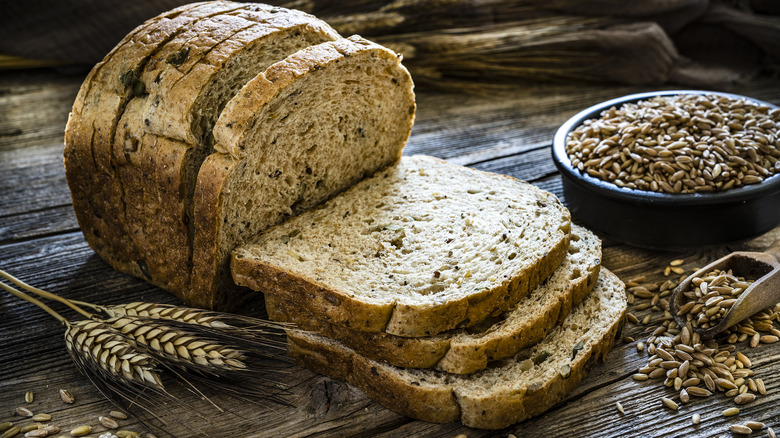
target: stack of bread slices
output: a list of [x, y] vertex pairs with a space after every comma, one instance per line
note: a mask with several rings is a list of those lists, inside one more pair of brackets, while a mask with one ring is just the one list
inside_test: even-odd
[[350, 382], [382, 404], [405, 415], [433, 422], [462, 421], [465, 425], [480, 428], [502, 428], [546, 410], [561, 399], [584, 377], [587, 366], [610, 350], [619, 331], [626, 306], [624, 285], [616, 276], [600, 266], [601, 242], [592, 232], [570, 223], [569, 212], [553, 195], [516, 179], [453, 165], [431, 157], [412, 156], [352, 187], [323, 205], [265, 231], [233, 253], [232, 270], [236, 283], [264, 292], [270, 318], [295, 324], [298, 330], [288, 330], [288, 350], [305, 368]]
[[556, 403], [582, 379], [588, 365], [611, 349], [625, 310], [624, 285], [600, 265], [601, 247], [597, 236], [571, 223], [569, 212], [553, 195], [515, 179], [469, 169], [426, 156], [401, 157], [415, 115], [413, 84], [397, 53], [357, 36], [343, 38], [325, 23], [306, 13], [265, 5], [214, 1], [187, 5], [151, 19], [134, 30], [90, 72], [80, 90], [66, 128], [65, 166], [77, 217], [88, 244], [113, 267], [167, 289], [195, 307], [232, 309], [248, 295], [239, 286], [264, 292], [269, 317], [298, 326], [288, 331], [289, 351], [303, 366], [350, 382], [387, 407], [413, 417], [434, 422], [460, 421], [472, 427], [500, 428], [539, 413]]

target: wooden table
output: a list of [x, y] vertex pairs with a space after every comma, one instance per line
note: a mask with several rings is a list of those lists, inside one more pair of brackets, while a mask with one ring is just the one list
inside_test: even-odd
[[[738, 419], [725, 419], [719, 412], [734, 404], [721, 394], [686, 405], [676, 413], [662, 407], [659, 397], [672, 393], [656, 381], [637, 383], [630, 376], [646, 362], [646, 354], [638, 354], [634, 342], [619, 341], [605, 363], [597, 365], [573, 393], [545, 414], [502, 431], [485, 431], [466, 428], [459, 424], [430, 424], [400, 416], [367, 399], [362, 392], [339, 381], [317, 375], [291, 364], [288, 372], [275, 377], [290, 386], [289, 406], [244, 403], [216, 394], [209, 394], [228, 411], [220, 414], [194, 399], [201, 416], [173, 404], [162, 411], [175, 436], [320, 436], [453, 437], [461, 433], [469, 437], [506, 436], [584, 437], [637, 436], [729, 436], [728, 425], [740, 420], [758, 420], [780, 429], [780, 343], [753, 349], [742, 347], [753, 362], [753, 368], [765, 381], [769, 394], [742, 408]], [[74, 218], [62, 165], [63, 131], [68, 113], [86, 71], [71, 73], [47, 70], [0, 72], [0, 267], [32, 284], [70, 298], [105, 304], [139, 300], [176, 304], [174, 297], [137, 279], [113, 271], [87, 247]], [[575, 84], [547, 85], [483, 96], [419, 92], [419, 116], [405, 153], [426, 153], [461, 164], [525, 179], [562, 197], [561, 181], [550, 158], [550, 142], [557, 127], [576, 111], [606, 99], [648, 90], [644, 87]], [[18, 405], [53, 415], [52, 422], [67, 431], [83, 423], [94, 426], [92, 437], [104, 431], [96, 419], [113, 408], [73, 366], [62, 341], [63, 327], [37, 307], [0, 293], [0, 421], [21, 421], [12, 412]], [[764, 249], [780, 237], [780, 228], [741, 244], [679, 252], [647, 251], [605, 240], [603, 264], [625, 280], [642, 274], [654, 281], [663, 279], [662, 271], [670, 260], [682, 258], [688, 270], [736, 249]], [[724, 89], [780, 104], [780, 81], [760, 79]], [[627, 324], [623, 335], [641, 340], [647, 326]], [[58, 389], [67, 388], [76, 396], [76, 403], [67, 406], [58, 397]], [[246, 312], [262, 316], [262, 303], [258, 299]], [[144, 431], [136, 421], [125, 420], [122, 429]], [[693, 428], [691, 414], [701, 413], [702, 424]], [[25, 391], [34, 391], [35, 399], [30, 405], [24, 402]], [[53, 306], [66, 315], [75, 316], [66, 307]], [[619, 400], [625, 408], [625, 416], [614, 407]], [[647, 313], [628, 308], [641, 318]]]

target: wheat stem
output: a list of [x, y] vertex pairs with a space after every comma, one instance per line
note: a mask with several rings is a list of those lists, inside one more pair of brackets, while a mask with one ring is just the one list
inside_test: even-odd
[[64, 325], [68, 325], [68, 321], [65, 318], [42, 302], [37, 299], [22, 292], [4, 283], [0, 283], [0, 287], [16, 297], [29, 302], [37, 306], [48, 313], [55, 318]]
[[[86, 318], [91, 319], [94, 315], [84, 310], [72, 301], [54, 294], [27, 284], [10, 274], [0, 269], [0, 275], [20, 287], [39, 296], [59, 302], [68, 306]], [[88, 303], [78, 302], [83, 305]], [[16, 290], [16, 291], [21, 293], [21, 291]]]

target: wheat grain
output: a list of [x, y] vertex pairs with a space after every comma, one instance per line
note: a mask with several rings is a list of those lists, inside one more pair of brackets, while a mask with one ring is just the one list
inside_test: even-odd
[[[661, 96], [603, 111], [598, 119], [587, 120], [568, 135], [566, 150], [574, 166], [582, 172], [622, 187], [633, 189], [673, 193], [709, 192], [758, 183], [780, 171], [774, 149], [756, 139], [777, 138], [780, 133], [776, 125], [780, 114], [769, 107], [747, 100], [711, 95], [682, 94], [671, 96]], [[672, 272], [679, 273], [680, 267], [670, 265], [665, 268], [664, 275], [668, 276]]]
[[90, 433], [91, 433], [92, 428], [90, 426], [86, 425], [82, 425], [71, 430], [70, 433], [72, 436], [77, 437], [84, 436]]
[[125, 412], [117, 411], [111, 411], [110, 410], [109, 415], [114, 418], [123, 420], [128, 418], [127, 414], [123, 413]]
[[739, 424], [734, 424], [729, 427], [730, 431], [737, 434], [750, 434], [752, 433], [752, 429], [747, 426]]
[[204, 338], [180, 326], [170, 326], [163, 323], [153, 323], [130, 316], [108, 319], [108, 325], [155, 353], [163, 356], [178, 364], [196, 366], [214, 370], [244, 370], [248, 367], [243, 361], [244, 355], [239, 351]]
[[63, 402], [67, 404], [71, 404], [75, 402], [75, 398], [72, 394], [71, 392], [66, 389], [60, 389], [59, 392], [60, 397]]
[[84, 320], [70, 324], [65, 336], [66, 346], [76, 362], [92, 367], [118, 379], [128, 382], [134, 382], [162, 390], [163, 386], [157, 370], [159, 362], [151, 356], [139, 350], [136, 344], [126, 338], [122, 334], [105, 323], [100, 321]]
[[117, 421], [110, 417], [100, 416], [99, 415], [98, 420], [105, 428], [110, 429], [115, 429], [119, 428], [119, 425]]

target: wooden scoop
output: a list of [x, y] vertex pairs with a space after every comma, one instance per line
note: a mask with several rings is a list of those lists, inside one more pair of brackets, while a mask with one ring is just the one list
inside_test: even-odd
[[707, 328], [695, 328], [702, 338], [708, 338], [712, 337], [729, 327], [762, 310], [772, 306], [780, 301], [780, 241], [773, 244], [766, 252], [735, 252], [719, 259], [702, 268], [681, 282], [672, 294], [670, 306], [670, 311], [679, 325], [683, 327], [686, 323], [684, 315], [678, 315], [677, 309], [685, 303], [686, 299], [682, 292], [692, 289], [691, 282], [694, 277], [701, 277], [716, 269], [724, 271], [731, 270], [735, 276], [743, 277], [747, 280], [756, 280], [750, 286], [746, 288], [720, 321], [714, 326]]

